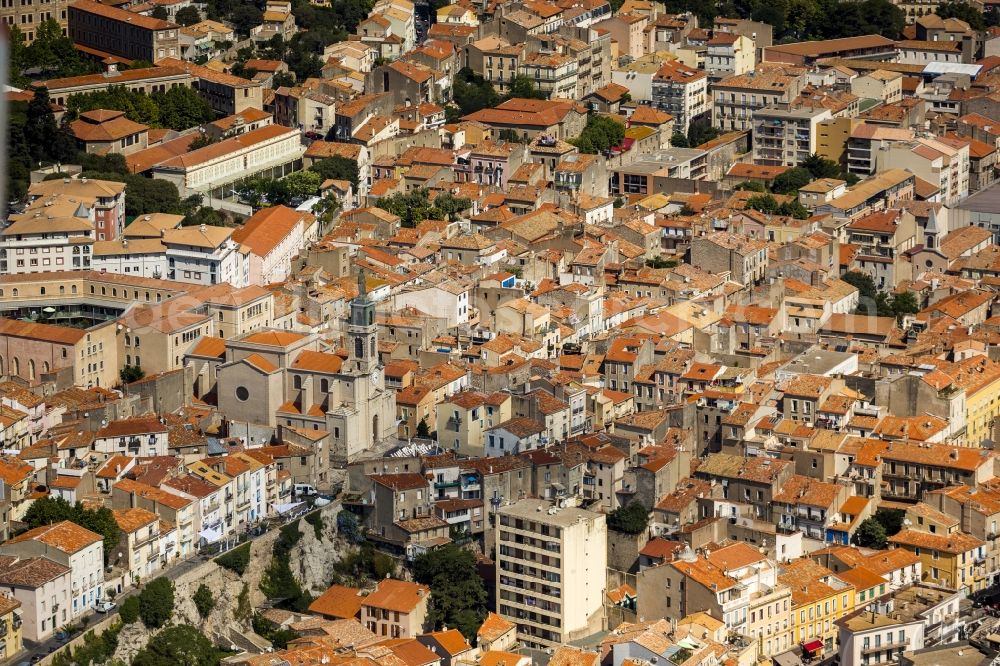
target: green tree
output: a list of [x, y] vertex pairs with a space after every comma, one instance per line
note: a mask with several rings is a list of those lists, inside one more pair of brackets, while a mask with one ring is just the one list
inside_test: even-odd
[[379, 199], [375, 206], [400, 217], [402, 226], [407, 227], [413, 227], [420, 222], [427, 219], [442, 219], [451, 218], [459, 212], [466, 210], [471, 207], [471, 201], [466, 198], [456, 198], [449, 194], [441, 194], [431, 203], [428, 189], [420, 189], [405, 193], [398, 193]]
[[814, 179], [811, 173], [806, 169], [801, 167], [795, 167], [778, 175], [772, 182], [771, 188], [773, 192], [780, 194], [790, 194], [797, 191], [801, 187], [809, 183]]
[[357, 516], [351, 512], [346, 510], [342, 510], [338, 513], [337, 520], [337, 532], [342, 536], [350, 543], [355, 544], [359, 544], [364, 542], [365, 538], [360, 526]]
[[686, 135], [679, 132], [675, 132], [671, 137], [670, 142], [673, 147], [677, 147], [686, 148], [691, 146]]
[[220, 566], [234, 572], [240, 577], [244, 574], [249, 564], [250, 554], [250, 543], [246, 543], [231, 550], [216, 558], [215, 562]]
[[215, 601], [214, 596], [209, 588], [205, 584], [200, 584], [192, 598], [200, 617], [206, 619], [215, 605]]
[[638, 534], [643, 532], [647, 529], [649, 518], [649, 511], [641, 502], [633, 501], [627, 505], [620, 507], [608, 514], [607, 521], [607, 527], [612, 530], [629, 534]]
[[588, 117], [586, 126], [578, 138], [569, 141], [584, 153], [603, 153], [616, 146], [620, 146], [624, 140], [625, 127], [622, 123], [608, 116], [592, 114]]
[[125, 365], [120, 370], [119, 375], [122, 383], [127, 384], [132, 383], [141, 379], [144, 377], [144, 372], [140, 366], [134, 365]]
[[198, 23], [202, 20], [200, 13], [197, 8], [192, 5], [188, 5], [178, 10], [175, 16], [176, 22], [184, 26], [189, 26]]
[[958, 0], [950, 0], [937, 6], [935, 12], [941, 19], [952, 18], [956, 18], [966, 22], [973, 30], [982, 31], [987, 28], [987, 23], [983, 13], [969, 3]]
[[131, 662], [132, 666], [218, 666], [221, 655], [208, 638], [195, 627], [188, 625], [178, 625], [169, 627], [153, 636], [145, 647], [136, 654]]
[[284, 628], [268, 619], [258, 613], [254, 613], [251, 620], [254, 632], [271, 642], [276, 649], [287, 649], [288, 642], [299, 636], [296, 632], [286, 628]]
[[547, 99], [548, 95], [536, 88], [534, 82], [526, 76], [522, 75], [516, 75], [511, 82], [508, 94], [504, 99]]
[[417, 426], [416, 433], [416, 437], [426, 439], [430, 437], [430, 431], [427, 423], [425, 418], [421, 418], [421, 419]]
[[873, 517], [883, 526], [887, 537], [892, 537], [902, 530], [905, 517], [905, 511], [901, 509], [879, 508]]
[[467, 66], [458, 71], [454, 79], [452, 89], [452, 99], [459, 111], [459, 115], [467, 115], [485, 108], [491, 108], [497, 106], [500, 101], [499, 95], [491, 83], [481, 75], [474, 72]]
[[318, 173], [323, 181], [329, 179], [348, 180], [356, 191], [359, 185], [359, 167], [357, 161], [340, 156], [333, 156], [315, 162], [310, 168], [311, 171]]
[[195, 89], [184, 86], [177, 86], [165, 92], [154, 93], [151, 97], [158, 109], [158, 125], [162, 127], [177, 130], [184, 130], [211, 121], [215, 119], [215, 113], [211, 106]]
[[284, 178], [283, 181], [287, 189], [289, 199], [311, 197], [317, 194], [322, 181], [320, 174], [313, 171], [299, 171], [291, 174]]
[[35, 32], [35, 38], [31, 45], [26, 47], [20, 57], [24, 66], [38, 69], [48, 78], [58, 78], [81, 75], [96, 71], [96, 65], [84, 59], [71, 40], [63, 34], [62, 28], [55, 19], [48, 19], [39, 24]]
[[841, 178], [842, 169], [839, 164], [835, 161], [824, 158], [819, 155], [814, 153], [801, 163], [799, 166], [809, 171], [814, 179], [829, 178]]
[[171, 580], [164, 577], [154, 579], [145, 586], [138, 596], [139, 604], [139, 617], [148, 628], [159, 628], [165, 625], [173, 615], [174, 605], [174, 586]]
[[882, 524], [873, 517], [869, 517], [860, 524], [853, 537], [855, 544], [862, 547], [878, 549], [884, 549], [887, 544], [887, 534]]
[[[245, 38], [249, 36], [252, 29], [262, 23], [263, 19], [263, 13], [252, 3], [238, 4], [228, 17], [234, 29], [240, 37]], [[300, 22], [302, 17], [298, 16]]]
[[431, 590], [431, 607], [428, 619], [437, 627], [446, 626], [456, 628], [470, 641], [475, 637], [478, 628], [486, 616], [487, 595], [485, 586], [477, 571], [475, 557], [471, 551], [454, 544], [431, 550], [417, 557], [413, 564], [414, 580], [429, 586]]
[[761, 193], [767, 192], [765, 187], [760, 181], [744, 181], [733, 188], [737, 191], [749, 191]]
[[47, 88], [37, 88], [26, 110], [25, 124], [23, 128], [24, 138], [29, 149], [29, 154], [32, 161], [65, 161], [76, 154], [75, 142], [66, 130], [56, 123]]
[[139, 619], [139, 600], [137, 596], [131, 596], [122, 603], [119, 609], [119, 616], [124, 624], [131, 624], [137, 622]]
[[219, 211], [209, 207], [199, 207], [186, 215], [180, 224], [183, 226], [199, 226], [201, 225], [221, 227], [226, 226], [226, 217]]
[[659, 255], [651, 259], [647, 259], [645, 263], [647, 266], [656, 269], [671, 268], [675, 267], [679, 264], [676, 259], [669, 258], [665, 258]]
[[169, 20], [169, 15], [165, 7], [161, 5], [157, 5], [152, 9], [150, 16], [153, 18], [164, 21]]
[[688, 145], [691, 147], [697, 147], [720, 136], [719, 130], [713, 126], [709, 120], [697, 120], [690, 123], [688, 133]]
[[902, 315], [919, 313], [919, 304], [915, 293], [911, 291], [906, 291], [901, 293], [897, 293], [892, 300], [892, 308], [898, 318], [902, 318]]
[[24, 523], [31, 529], [64, 521], [71, 521], [102, 536], [104, 543], [104, 552], [105, 562], [108, 562], [119, 540], [120, 530], [111, 510], [105, 507], [94, 509], [85, 508], [81, 503], [71, 504], [61, 497], [48, 496], [37, 499], [30, 506], [23, 519]]

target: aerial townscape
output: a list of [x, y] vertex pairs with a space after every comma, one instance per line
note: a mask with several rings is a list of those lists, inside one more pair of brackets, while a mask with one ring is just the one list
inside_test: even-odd
[[1000, 666], [1000, 0], [0, 0], [7, 128], [0, 145], [0, 323], [0, 666]]

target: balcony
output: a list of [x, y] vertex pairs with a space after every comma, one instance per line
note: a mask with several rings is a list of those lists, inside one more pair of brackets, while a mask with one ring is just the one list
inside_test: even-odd
[[861, 651], [862, 655], [872, 654], [888, 650], [904, 649], [909, 643], [908, 639], [904, 639], [903, 641], [896, 641], [889, 643], [867, 647], [863, 647]]

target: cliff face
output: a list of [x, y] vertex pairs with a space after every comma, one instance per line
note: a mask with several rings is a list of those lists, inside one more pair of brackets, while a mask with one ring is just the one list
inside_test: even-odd
[[[248, 567], [242, 577], [209, 560], [174, 578], [175, 591], [174, 624], [188, 624], [196, 627], [212, 640], [229, 635], [231, 628], [243, 633], [250, 630], [250, 612], [268, 600], [260, 590], [261, 579], [271, 560], [275, 542], [279, 535], [279, 529], [274, 529], [252, 542]], [[310, 593], [317, 595], [326, 590], [334, 573], [333, 566], [347, 553], [347, 547], [338, 536], [336, 530], [337, 515], [341, 508], [339, 502], [320, 509], [323, 522], [321, 537], [317, 538], [313, 525], [301, 518], [299, 525], [302, 536], [291, 552], [290, 565], [293, 573]], [[130, 664], [136, 653], [146, 644], [153, 634], [139, 621], [122, 629], [115, 658]], [[205, 585], [211, 590], [215, 604], [208, 617], [203, 619], [198, 613], [193, 598], [200, 585]]]

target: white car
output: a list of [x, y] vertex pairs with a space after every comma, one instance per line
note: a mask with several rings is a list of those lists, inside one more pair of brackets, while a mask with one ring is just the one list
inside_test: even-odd
[[109, 613], [113, 611], [117, 608], [117, 604], [112, 601], [106, 601], [104, 602], [99, 602], [95, 604], [95, 608], [96, 612], [101, 613]]

